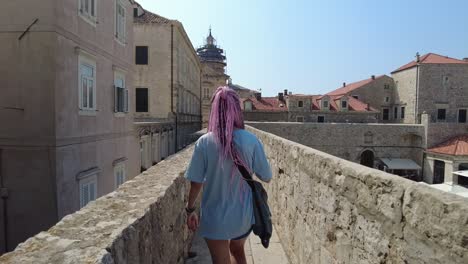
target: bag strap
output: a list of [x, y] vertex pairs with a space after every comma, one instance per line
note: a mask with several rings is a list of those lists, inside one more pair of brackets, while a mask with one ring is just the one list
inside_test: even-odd
[[251, 175], [248, 171], [243, 165], [235, 164], [243, 177], [252, 189], [254, 188], [253, 185], [254, 180], [253, 179]]

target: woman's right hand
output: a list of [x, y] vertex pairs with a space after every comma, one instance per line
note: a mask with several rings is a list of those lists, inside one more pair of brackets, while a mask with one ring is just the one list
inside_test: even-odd
[[199, 223], [198, 217], [196, 213], [194, 212], [188, 216], [187, 221], [188, 228], [192, 231], [196, 231], [198, 229]]

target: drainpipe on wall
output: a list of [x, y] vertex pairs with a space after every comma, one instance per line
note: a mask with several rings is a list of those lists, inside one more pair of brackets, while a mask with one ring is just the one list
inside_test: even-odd
[[415, 123], [421, 123], [419, 117], [418, 110], [419, 92], [419, 75], [420, 67], [419, 62], [416, 66], [416, 87], [415, 110]]
[[174, 26], [175, 25], [171, 24], [171, 112], [175, 118], [175, 133], [174, 138], [175, 152], [179, 151], [178, 146], [178, 115], [177, 111], [174, 110]]
[[8, 228], [7, 205], [8, 194], [8, 190], [4, 187], [4, 181], [2, 171], [2, 149], [0, 149], [0, 194], [2, 201], [3, 205], [3, 209], [2, 216], [4, 220], [3, 228], [4, 234], [4, 253], [8, 252], [8, 232], [7, 234]]

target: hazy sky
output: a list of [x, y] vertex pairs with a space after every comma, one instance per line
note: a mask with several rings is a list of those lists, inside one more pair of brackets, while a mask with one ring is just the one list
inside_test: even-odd
[[468, 57], [468, 0], [394, 0], [390, 1], [368, 0], [290, 0], [286, 1], [270, 0], [139, 0], [138, 2], [145, 8], [160, 15], [181, 21], [195, 47], [202, 45], [210, 24], [219, 45], [227, 52], [228, 73], [232, 78], [234, 83], [253, 89], [261, 89], [264, 95], [274, 95], [286, 88], [296, 93], [321, 94], [339, 87], [345, 82], [349, 83], [368, 78], [372, 75], [388, 74], [400, 66], [414, 59], [416, 51], [422, 54], [432, 52], [457, 58]]

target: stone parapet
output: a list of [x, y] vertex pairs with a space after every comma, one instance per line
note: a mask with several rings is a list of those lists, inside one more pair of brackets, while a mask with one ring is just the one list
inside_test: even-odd
[[359, 165], [254, 128], [248, 127], [250, 131], [256, 134], [263, 143], [274, 173], [272, 181], [267, 186], [274, 221], [279, 237], [291, 263], [456, 263], [468, 263], [468, 199], [436, 190], [422, 184], [413, 182], [384, 172]]
[[13, 252], [0, 256], [0, 263], [4, 264], [23, 263], [58, 263], [62, 264], [85, 263], [183, 263], [189, 247], [192, 236], [186, 226], [186, 215], [184, 210], [188, 195], [189, 185], [182, 176], [190, 159], [193, 149], [191, 147], [174, 155], [152, 167], [145, 172], [124, 184], [115, 191], [92, 202], [76, 213], [66, 216], [58, 223], [47, 231], [40, 233], [21, 244]]

